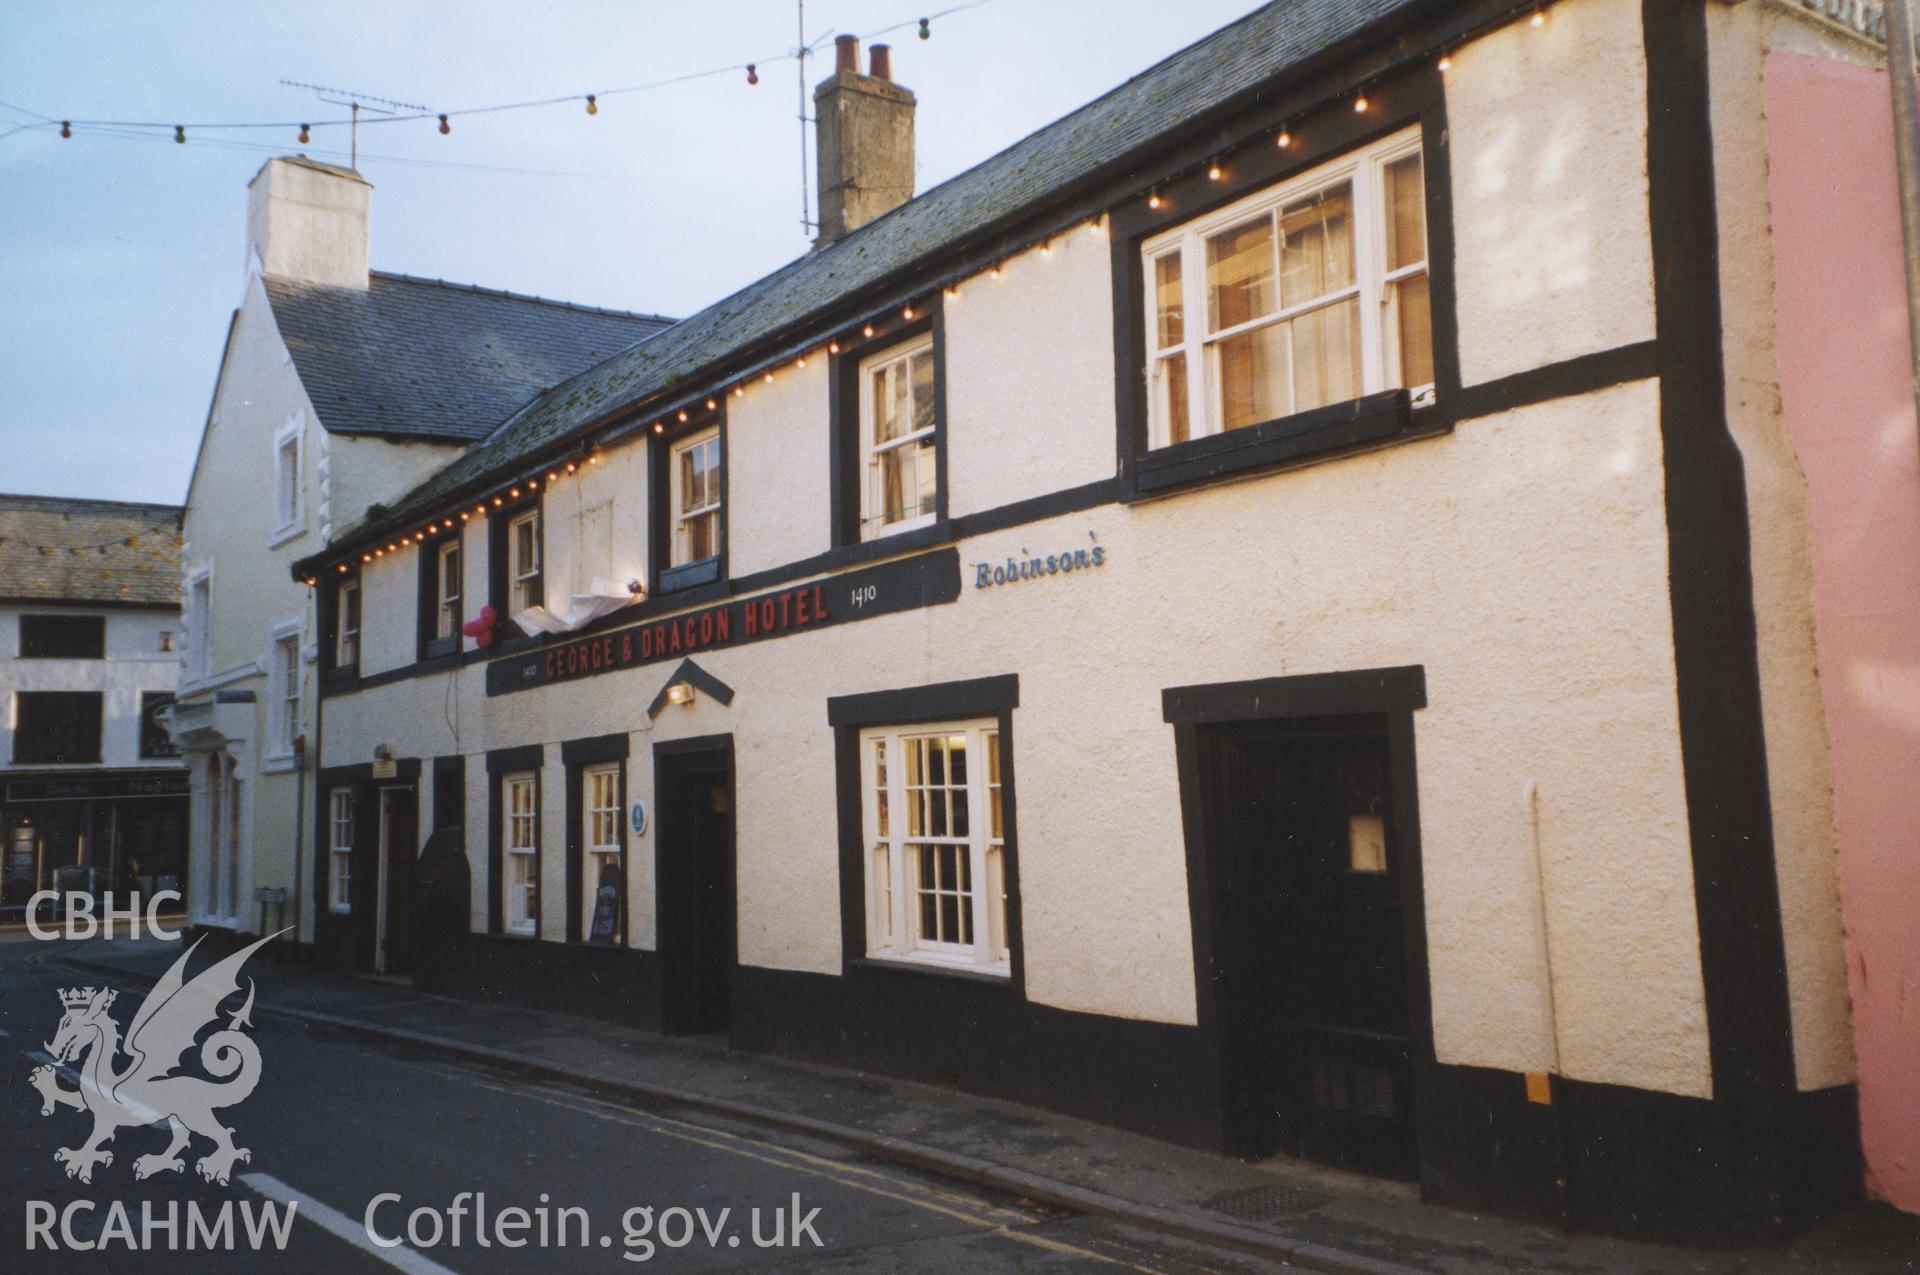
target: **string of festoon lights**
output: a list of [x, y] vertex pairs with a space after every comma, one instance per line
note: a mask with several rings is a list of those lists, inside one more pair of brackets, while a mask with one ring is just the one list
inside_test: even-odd
[[[156, 138], [170, 133], [175, 144], [188, 144], [191, 133], [236, 130], [294, 130], [299, 144], [309, 144], [314, 130], [360, 128], [433, 120], [440, 135], [451, 134], [453, 121], [459, 118], [579, 103], [588, 117], [600, 114], [602, 100], [626, 94], [646, 92], [721, 75], [743, 74], [746, 86], [758, 86], [762, 67], [814, 55], [813, 45], [805, 50], [791, 50], [642, 83], [526, 100], [478, 105], [446, 110], [431, 109], [302, 121], [236, 121], [169, 122], [158, 120], [121, 120], [66, 117], [16, 109], [36, 117], [35, 122], [18, 126], [5, 135], [39, 129], [57, 129], [61, 139], [71, 139], [77, 131], [150, 130]], [[911, 28], [922, 41], [931, 39], [934, 21], [992, 2], [988, 0], [969, 0], [926, 15], [898, 22], [862, 36], [863, 42]]]
[[[786, 355], [749, 373], [723, 379], [709, 394], [693, 397], [654, 415], [607, 430], [599, 442], [577, 441], [564, 460], [548, 460], [498, 484], [485, 495], [467, 495], [473, 505], [428, 520], [410, 533], [401, 533], [358, 552], [360, 564], [369, 564], [453, 531], [475, 518], [517, 513], [517, 502], [568, 480], [602, 463], [604, 445], [636, 431], [661, 436], [682, 426], [694, 428], [717, 417], [723, 401], [742, 399], [756, 388], [773, 386], [780, 371], [803, 371], [820, 355], [838, 356], [876, 338], [884, 339], [901, 324], [913, 324], [927, 318], [924, 306], [910, 302], [840, 327], [823, 341], [817, 338], [799, 353]], [[1170, 188], [1203, 171], [1209, 184], [1228, 179], [1231, 152], [1225, 151], [1197, 165], [1162, 178], [1155, 186], [1134, 193], [1153, 212], [1168, 213], [1174, 209]], [[1517, 22], [1536, 29], [1546, 25], [1549, 5], [1543, 1], [1517, 6], [1510, 16], [1450, 40], [1433, 55], [1432, 69], [1444, 75], [1453, 69], [1453, 51], [1468, 40]], [[1025, 249], [1046, 260], [1067, 235], [1082, 234], [1103, 239], [1108, 232], [1104, 215], [1055, 230]], [[1002, 281], [1012, 267], [1012, 253], [966, 269], [969, 277], [983, 276], [990, 285]], [[1346, 109], [1364, 116], [1378, 107], [1372, 82], [1357, 86], [1345, 95]], [[1271, 145], [1288, 151], [1303, 144], [1302, 121], [1287, 121], [1271, 132]], [[929, 284], [927, 296], [937, 292], [947, 304], [959, 303], [964, 293], [960, 278]], [[342, 576], [353, 570], [350, 556], [333, 564]], [[1232, 149], [1266, 142], [1265, 133]], [[305, 580], [310, 587], [320, 583], [317, 575]]]

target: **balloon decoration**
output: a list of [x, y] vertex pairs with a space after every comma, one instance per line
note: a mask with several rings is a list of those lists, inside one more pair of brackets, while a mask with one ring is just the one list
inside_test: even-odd
[[474, 639], [476, 646], [481, 649], [489, 648], [493, 640], [493, 630], [497, 620], [497, 615], [493, 607], [485, 604], [481, 609], [477, 618], [466, 623], [462, 629], [463, 634]]

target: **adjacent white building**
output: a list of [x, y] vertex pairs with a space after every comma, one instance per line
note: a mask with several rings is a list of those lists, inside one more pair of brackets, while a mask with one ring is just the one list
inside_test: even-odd
[[0, 815], [0, 920], [20, 918], [36, 891], [112, 893], [121, 908], [131, 895], [186, 889], [188, 801], [185, 771], [163, 723], [179, 677], [179, 507], [175, 506], [0, 494]]
[[[398, 498], [546, 386], [653, 333], [664, 321], [369, 269], [370, 184], [353, 171], [297, 157], [267, 162], [248, 187], [246, 270], [187, 497], [178, 594], [186, 629], [180, 690], [171, 730], [184, 751], [194, 795], [192, 921], [230, 932], [311, 921], [313, 884], [303, 876], [314, 737], [316, 635], [311, 593], [289, 573], [294, 560], [325, 550], [337, 528], [364, 519], [379, 502]], [[345, 643], [357, 625], [350, 602]]]

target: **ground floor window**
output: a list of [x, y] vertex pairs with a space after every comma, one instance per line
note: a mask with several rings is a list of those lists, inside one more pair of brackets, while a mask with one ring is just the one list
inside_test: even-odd
[[504, 927], [510, 932], [531, 935], [537, 932], [538, 902], [538, 831], [539, 817], [536, 775], [530, 773], [504, 775], [502, 781], [502, 805], [505, 821], [502, 849], [504, 862], [502, 911]]
[[927, 962], [1002, 974], [1009, 973], [1006, 874], [999, 729], [994, 719], [864, 731], [859, 739], [864, 770], [863, 815], [867, 847], [868, 955], [875, 958]]
[[331, 792], [329, 802], [328, 908], [333, 913], [346, 913], [350, 911], [351, 861], [354, 827], [353, 795], [351, 789], [336, 789]]
[[619, 763], [590, 766], [582, 774], [584, 849], [582, 914], [586, 919], [586, 939], [590, 942], [616, 945], [623, 942], [620, 895], [624, 890], [622, 867], [622, 806]]

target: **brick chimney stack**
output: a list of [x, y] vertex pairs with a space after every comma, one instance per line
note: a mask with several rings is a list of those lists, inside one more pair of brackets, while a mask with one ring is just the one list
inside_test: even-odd
[[892, 82], [889, 46], [880, 43], [871, 47], [869, 74], [859, 73], [859, 38], [845, 34], [836, 38], [835, 73], [816, 87], [814, 95], [817, 136], [819, 228], [814, 247], [824, 247], [912, 198], [914, 186], [914, 93]]

